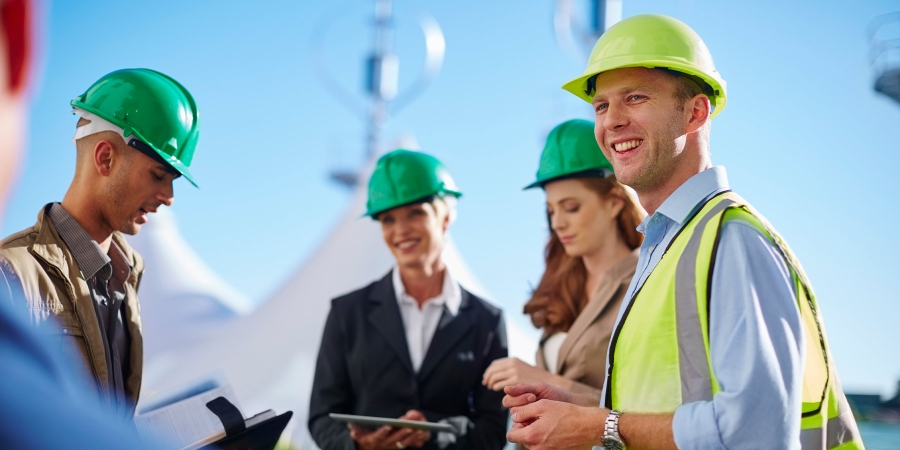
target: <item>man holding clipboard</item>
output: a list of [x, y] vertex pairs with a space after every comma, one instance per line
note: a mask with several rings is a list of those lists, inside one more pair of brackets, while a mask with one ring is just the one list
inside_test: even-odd
[[508, 413], [501, 403], [503, 394], [481, 385], [482, 374], [492, 361], [507, 356], [505, 327], [501, 311], [460, 287], [442, 259], [446, 232], [455, 215], [455, 201], [461, 194], [442, 163], [428, 154], [397, 149], [384, 155], [378, 162], [369, 182], [367, 215], [380, 223], [384, 240], [396, 261], [396, 267], [379, 281], [333, 300], [322, 338], [311, 396], [308, 428], [321, 450], [389, 450], [402, 448], [492, 450], [504, 447]]

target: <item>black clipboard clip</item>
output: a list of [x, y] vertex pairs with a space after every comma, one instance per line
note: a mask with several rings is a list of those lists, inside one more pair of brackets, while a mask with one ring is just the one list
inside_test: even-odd
[[288, 411], [280, 415], [275, 416], [248, 427], [240, 411], [224, 397], [219, 397], [207, 403], [206, 407], [221, 420], [225, 430], [226, 436], [218, 441], [202, 448], [202, 450], [273, 450], [292, 416], [292, 412]]

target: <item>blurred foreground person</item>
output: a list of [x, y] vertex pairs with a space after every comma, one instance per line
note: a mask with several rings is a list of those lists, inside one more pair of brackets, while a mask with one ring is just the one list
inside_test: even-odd
[[[505, 327], [501, 311], [459, 286], [442, 259], [446, 233], [455, 216], [455, 202], [461, 194], [443, 165], [436, 158], [420, 152], [396, 150], [380, 158], [370, 180], [366, 215], [380, 222], [385, 242], [398, 264], [387, 276], [361, 289], [333, 300], [321, 341], [310, 402], [309, 430], [321, 450], [369, 450], [413, 448], [434, 449], [499, 449], [504, 446], [508, 414], [501, 404], [502, 393], [491, 391], [481, 384], [481, 376], [492, 361], [507, 356]], [[328, 413], [339, 413], [449, 423], [459, 429], [461, 436], [385, 426], [374, 430], [341, 423], [329, 418]]]
[[515, 358], [505, 358], [494, 362], [485, 373], [484, 383], [495, 391], [516, 384], [542, 382], [599, 399], [606, 373], [604, 358], [597, 356], [605, 354], [621, 303], [635, 270], [638, 249], [644, 237], [635, 229], [644, 216], [643, 211], [616, 180], [611, 166], [601, 152], [594, 136], [594, 125], [589, 121], [577, 119], [562, 123], [550, 132], [542, 153], [536, 181], [525, 189], [540, 187], [545, 191], [550, 238], [545, 251], [545, 271], [524, 311], [531, 316], [532, 323], [543, 330], [534, 367]]
[[724, 168], [711, 165], [709, 143], [710, 120], [726, 106], [726, 87], [700, 37], [685, 24], [663, 15], [640, 15], [616, 23], [599, 38], [584, 74], [563, 87], [592, 104], [596, 113], [595, 137], [621, 183], [634, 188], [649, 215], [638, 227], [645, 236], [635, 276], [626, 295], [607, 354], [608, 375], [599, 409], [594, 399], [544, 384], [524, 384], [506, 388], [505, 405], [510, 406], [514, 424], [508, 439], [536, 450], [601, 446], [607, 449], [853, 449], [863, 448], [855, 422], [839, 384], [813, 290], [794, 255], [768, 222], [743, 199], [730, 190]]
[[[12, 449], [149, 449], [150, 445], [140, 442], [132, 429], [121, 425], [88, 393], [81, 377], [72, 375], [70, 365], [63, 356], [52, 350], [53, 343], [29, 324], [24, 308], [18, 308], [21, 285], [7, 278], [4, 272], [0, 271], [0, 382], [0, 447]], [[25, 91], [31, 68], [33, 45], [33, 3], [28, 0], [0, 0], [0, 216], [1, 220], [11, 180], [18, 166], [19, 154], [26, 128], [27, 104]]]
[[60, 347], [68, 349], [84, 363], [71, 371], [88, 370], [93, 377], [96, 394], [125, 417], [133, 416], [141, 385], [143, 363], [141, 326], [137, 293], [144, 267], [142, 259], [127, 243], [123, 234], [136, 234], [156, 208], [173, 203], [173, 181], [182, 174], [193, 183], [188, 167], [191, 163], [199, 132], [198, 110], [190, 93], [172, 78], [150, 69], [126, 69], [107, 74], [70, 103], [79, 118], [75, 135], [76, 165], [74, 178], [61, 203], [50, 203], [40, 209], [36, 225], [7, 237], [0, 245], [0, 259], [4, 259], [6, 271], [22, 285], [23, 307], [27, 307], [31, 320], [60, 341]]

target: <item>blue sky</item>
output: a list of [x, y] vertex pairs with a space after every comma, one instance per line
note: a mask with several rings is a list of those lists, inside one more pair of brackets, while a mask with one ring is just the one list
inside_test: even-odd
[[[355, 93], [361, 93], [363, 64], [371, 35], [372, 1], [159, 1], [151, 2], [91, 1], [46, 4], [41, 74], [34, 93], [27, 159], [1, 231], [4, 235], [32, 224], [41, 204], [62, 199], [74, 169], [74, 152], [70, 143], [75, 121], [67, 103], [105, 73], [124, 67], [150, 67], [172, 75], [192, 91], [202, 110], [202, 134], [192, 170], [202, 188], [197, 191], [184, 180], [177, 182], [175, 210], [184, 236], [211, 267], [251, 299], [261, 301], [278, 288], [318, 245], [346, 207], [347, 192], [327, 181], [327, 172], [335, 167], [352, 168], [362, 163], [363, 124], [328, 94], [314, 76], [309, 55], [311, 34], [325, 17], [336, 18], [325, 40], [325, 60], [342, 84]], [[875, 16], [898, 10], [897, 2], [781, 1], [732, 2], [624, 0], [624, 16], [653, 12], [671, 15], [689, 24], [703, 37], [728, 85], [729, 104], [712, 126], [713, 162], [727, 167], [732, 187], [762, 211], [790, 243], [804, 265], [817, 292], [842, 380], [846, 388], [891, 394], [900, 376], [900, 295], [888, 283], [897, 274], [900, 233], [888, 228], [900, 218], [894, 203], [900, 150], [900, 106], [871, 91], [873, 76], [867, 57], [866, 27]], [[423, 149], [444, 161], [465, 193], [452, 235], [471, 268], [510, 316], [519, 316], [519, 308], [542, 271], [542, 249], [547, 234], [540, 191], [520, 191], [534, 176], [544, 135], [557, 123], [573, 117], [591, 118], [590, 108], [558, 87], [582, 71], [582, 64], [558, 48], [551, 25], [553, 1], [395, 0], [396, 48], [401, 58], [401, 88], [413, 82], [425, 50], [414, 19], [423, 12], [431, 13], [442, 27], [448, 44], [443, 70], [427, 92], [388, 122], [386, 141], [402, 133], [413, 133]]]

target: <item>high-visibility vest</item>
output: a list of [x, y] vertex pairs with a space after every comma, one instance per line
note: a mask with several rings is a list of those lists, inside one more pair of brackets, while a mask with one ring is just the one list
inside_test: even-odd
[[806, 342], [803, 382], [800, 440], [802, 450], [845, 449], [864, 449], [857, 426], [838, 381], [815, 296], [802, 268], [786, 244], [765, 219], [736, 194], [727, 192], [713, 197], [689, 220], [672, 241], [658, 264], [634, 296], [613, 334], [611, 342], [605, 404], [607, 408], [636, 413], [672, 413], [679, 405], [699, 401], [710, 401], [720, 390], [710, 356], [708, 309], [713, 268], [719, 237], [723, 224], [730, 221], [740, 221], [752, 226], [769, 239], [780, 252], [792, 274]]

